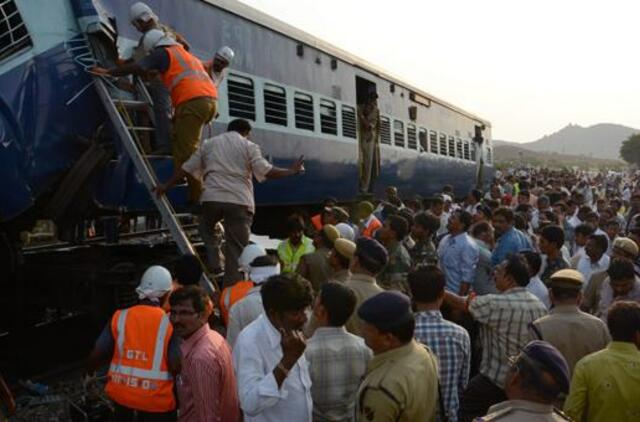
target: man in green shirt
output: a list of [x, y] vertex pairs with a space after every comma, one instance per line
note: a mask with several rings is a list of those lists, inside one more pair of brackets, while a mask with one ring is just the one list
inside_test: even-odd
[[575, 367], [569, 395], [565, 402], [564, 410], [573, 420], [590, 422], [605, 421], [631, 421], [640, 419], [640, 349], [640, 304], [628, 301], [620, 301], [613, 304], [607, 313], [607, 324], [613, 341], [605, 349], [587, 356], [580, 360]]

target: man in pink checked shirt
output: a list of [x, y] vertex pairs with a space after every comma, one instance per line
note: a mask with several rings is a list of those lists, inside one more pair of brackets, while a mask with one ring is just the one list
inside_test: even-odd
[[179, 422], [211, 422], [215, 421], [234, 422], [240, 421], [240, 412], [237, 391], [237, 384], [233, 368], [231, 352], [229, 346], [222, 336], [210, 329], [207, 323], [208, 312], [206, 311], [207, 295], [197, 286], [186, 286], [174, 291], [170, 298], [170, 317], [176, 334], [183, 338], [181, 349], [183, 360], [182, 370], [176, 381], [177, 392], [179, 399]]

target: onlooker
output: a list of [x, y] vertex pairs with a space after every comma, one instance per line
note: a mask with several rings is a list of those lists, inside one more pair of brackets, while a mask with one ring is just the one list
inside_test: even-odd
[[280, 266], [276, 259], [268, 254], [255, 258], [249, 267], [249, 277], [254, 286], [244, 297], [232, 305], [229, 315], [229, 319], [227, 333], [227, 341], [233, 349], [237, 338], [242, 330], [261, 315], [264, 311], [261, 294], [262, 285], [271, 277], [280, 274]]
[[363, 321], [362, 332], [366, 343], [375, 354], [369, 365], [365, 377], [358, 391], [356, 403], [356, 418], [357, 422], [380, 421], [393, 421], [406, 422], [435, 420], [436, 410], [438, 406], [438, 378], [437, 359], [429, 349], [420, 345], [413, 339], [415, 323], [409, 298], [398, 291], [387, 291], [370, 298], [359, 307], [358, 314]]
[[548, 290], [547, 288], [538, 275], [540, 271], [542, 261], [540, 256], [537, 252], [531, 251], [526, 251], [522, 253], [527, 262], [529, 270], [530, 280], [526, 287], [528, 291], [535, 295], [545, 306], [548, 310], [551, 306]]
[[494, 267], [501, 263], [509, 254], [520, 252], [526, 250], [531, 249], [531, 246], [525, 235], [514, 227], [514, 214], [511, 209], [504, 207], [499, 207], [493, 214], [493, 225], [497, 241], [496, 246], [492, 254], [492, 264]]
[[606, 325], [599, 319], [581, 311], [577, 308], [581, 297], [581, 289], [583, 282], [582, 276], [579, 272], [569, 269], [564, 269], [553, 274], [550, 279], [550, 296], [553, 306], [549, 315], [541, 317], [531, 324], [531, 339], [546, 340], [559, 350], [567, 361], [571, 374], [576, 363], [584, 356], [602, 349], [609, 343], [610, 337]]
[[471, 224], [472, 218], [468, 212], [459, 210], [451, 213], [448, 224], [448, 234], [442, 239], [438, 248], [438, 253], [440, 265], [446, 278], [446, 289], [453, 292], [464, 296], [470, 289], [475, 278], [475, 273], [477, 264], [479, 257], [479, 247], [471, 238], [467, 232]]
[[575, 367], [569, 394], [565, 402], [564, 411], [576, 421], [634, 421], [640, 413], [640, 350], [640, 303], [624, 302], [616, 302], [608, 312], [607, 325], [613, 341], [605, 349], [587, 356], [580, 360]]
[[310, 283], [295, 274], [273, 276], [262, 286], [261, 293], [265, 313], [255, 320], [240, 333], [233, 350], [233, 360], [238, 382], [240, 406], [243, 412], [245, 422], [268, 421], [276, 422], [289, 421], [309, 421], [312, 417], [311, 381], [304, 353], [306, 342], [301, 330], [307, 320], [306, 311], [312, 302], [312, 289]]
[[[375, 277], [385, 266], [388, 260], [388, 256], [386, 250], [381, 244], [374, 240], [369, 238], [360, 238], [356, 243], [356, 249], [351, 264], [352, 277], [344, 284], [353, 290], [357, 297], [356, 310], [365, 301], [369, 298], [383, 291], [378, 285]], [[346, 328], [350, 332], [357, 335], [361, 334], [361, 325], [356, 311], [355, 311], [346, 324]]]
[[[594, 234], [590, 236], [585, 248], [585, 255], [581, 257], [575, 269], [581, 273], [586, 284], [594, 273], [606, 270], [608, 268], [610, 259], [606, 252], [608, 246], [606, 236]], [[588, 289], [588, 285], [583, 285], [583, 293], [587, 287]]]
[[442, 398], [447, 418], [451, 422], [457, 421], [459, 406], [459, 399], [468, 382], [470, 367], [470, 337], [466, 330], [458, 325], [444, 319], [440, 310], [443, 302], [445, 285], [445, 277], [438, 267], [429, 265], [410, 273], [408, 279], [415, 312], [415, 339], [430, 348], [438, 359]]
[[487, 221], [482, 221], [473, 225], [471, 229], [471, 234], [479, 249], [479, 256], [475, 276], [473, 283], [473, 290], [477, 295], [481, 295], [498, 292], [492, 277], [493, 268], [491, 264], [491, 250], [495, 242], [493, 228]]
[[440, 226], [440, 219], [428, 213], [420, 213], [414, 216], [414, 223], [411, 230], [411, 236], [415, 243], [413, 248], [409, 252], [411, 258], [412, 264], [414, 268], [423, 265], [431, 264], [436, 265], [438, 260], [437, 253], [433, 239]]
[[612, 304], [617, 301], [631, 301], [640, 302], [640, 280], [636, 277], [632, 261], [626, 258], [615, 258], [611, 263], [607, 271], [608, 279], [604, 281], [601, 289], [597, 315], [606, 321], [607, 311]]
[[561, 250], [564, 245], [565, 240], [564, 236], [564, 232], [562, 228], [556, 225], [547, 225], [541, 229], [539, 239], [539, 248], [541, 253], [545, 255], [544, 264], [544, 269], [540, 277], [544, 284], [548, 285], [551, 275], [560, 270], [570, 267], [570, 263], [563, 257]]
[[327, 224], [319, 231], [315, 235], [313, 241], [314, 251], [310, 253], [303, 255], [300, 259], [296, 272], [304, 278], [310, 281], [315, 292], [319, 291], [321, 284], [329, 280], [332, 275], [332, 270], [329, 264], [329, 254], [336, 239], [340, 238], [340, 233], [334, 225]]
[[444, 210], [444, 200], [442, 195], [437, 195], [431, 199], [431, 204], [430, 208], [428, 212], [432, 215], [439, 219], [439, 228], [436, 232], [436, 237], [440, 238], [447, 233], [447, 226], [449, 215]]
[[354, 291], [340, 283], [329, 282], [322, 285], [320, 292], [316, 299], [313, 313], [317, 327], [313, 335], [308, 341], [305, 353], [309, 366], [312, 383], [311, 391], [313, 400], [313, 420], [317, 422], [352, 420], [357, 389], [373, 354], [361, 338], [347, 332], [344, 325], [354, 311], [356, 300]]
[[594, 230], [590, 225], [586, 224], [581, 224], [574, 228], [575, 244], [573, 250], [573, 255], [570, 260], [570, 267], [576, 269], [579, 261], [585, 254], [585, 247], [588, 241], [590, 236], [593, 234]]
[[526, 345], [518, 356], [510, 358], [510, 366], [507, 374], [504, 388], [508, 401], [494, 405], [489, 409], [486, 417], [478, 419], [482, 421], [511, 421], [515, 422], [528, 421], [569, 421], [562, 413], [554, 409], [553, 404], [561, 393], [565, 393], [569, 390], [570, 376], [566, 361], [557, 349], [552, 345], [543, 341], [532, 341]]
[[386, 289], [394, 289], [406, 292], [406, 276], [411, 267], [411, 259], [402, 241], [408, 233], [408, 226], [407, 222], [404, 218], [397, 215], [392, 215], [385, 220], [382, 228], [378, 231], [377, 236], [379, 240], [385, 247], [388, 253], [388, 262], [384, 269], [377, 277], [382, 287]]
[[529, 340], [528, 328], [529, 324], [547, 313], [545, 305], [525, 288], [530, 279], [527, 261], [519, 254], [513, 254], [495, 268], [496, 287], [501, 293], [474, 297], [461, 297], [449, 292], [445, 292], [445, 303], [457, 310], [467, 310], [480, 325], [480, 338], [482, 345], [482, 357], [479, 374], [471, 379], [462, 397], [460, 418], [466, 421], [485, 414], [490, 406], [506, 399], [503, 388], [508, 365], [507, 356], [515, 355]]
[[304, 226], [302, 221], [299, 217], [294, 215], [288, 218], [286, 224], [287, 239], [280, 242], [277, 249], [283, 273], [296, 272], [299, 263], [302, 256], [311, 253], [315, 250], [311, 239], [304, 235]]
[[179, 401], [179, 420], [187, 422], [230, 421], [241, 421], [236, 382], [230, 348], [222, 336], [209, 328], [206, 307], [208, 296], [197, 286], [187, 286], [174, 291], [170, 298], [171, 309], [170, 318], [176, 334], [183, 339], [181, 346], [183, 362], [176, 384]]

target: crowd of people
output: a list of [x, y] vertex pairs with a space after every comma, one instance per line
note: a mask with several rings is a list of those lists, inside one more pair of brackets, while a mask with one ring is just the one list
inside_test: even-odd
[[[640, 194], [635, 177], [528, 170], [498, 174], [486, 193], [475, 189], [463, 196], [448, 186], [431, 198], [402, 198], [393, 186], [377, 204], [363, 200], [351, 209], [327, 198], [318, 214], [306, 219], [296, 214], [287, 220], [288, 235], [273, 252], [254, 244], [247, 245], [238, 258], [238, 281], [227, 286], [215, 303], [198, 285], [202, 269], [196, 256], [181, 256], [173, 274], [158, 265], [146, 271], [138, 288], [141, 304], [116, 313], [103, 331], [90, 358], [92, 371], [110, 360], [107, 394], [115, 403], [121, 421], [136, 414], [139, 420], [230, 421], [415, 421], [528, 420], [631, 421], [640, 418]], [[214, 331], [208, 321], [219, 311], [225, 326]]]

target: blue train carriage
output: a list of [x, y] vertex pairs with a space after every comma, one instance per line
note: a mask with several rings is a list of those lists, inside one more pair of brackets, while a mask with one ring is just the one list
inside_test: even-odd
[[[235, 49], [236, 57], [219, 91], [220, 115], [204, 136], [221, 132], [232, 118], [246, 118], [254, 124], [253, 140], [261, 145], [265, 156], [277, 164], [287, 164], [300, 155], [305, 155], [307, 172], [304, 176], [265, 183], [255, 188], [258, 207], [316, 204], [329, 195], [348, 202], [358, 194], [357, 118], [356, 105], [373, 87], [378, 93], [381, 113], [381, 172], [373, 192], [379, 196], [386, 185], [396, 185], [404, 195], [432, 195], [448, 182], [460, 195], [474, 185], [477, 168], [482, 165], [485, 182], [493, 173], [490, 123], [420, 90], [358, 58], [241, 3], [229, 0], [148, 0], [162, 22], [173, 27], [190, 41], [192, 51], [203, 60], [210, 59], [216, 49], [225, 44]], [[128, 23], [129, 0], [0, 0], [0, 175], [6, 187], [0, 193], [0, 223], [9, 236], [28, 226], [37, 218], [53, 218], [58, 222], [73, 221], [116, 212], [142, 213], [154, 210], [152, 202], [106, 122], [106, 116], [86, 70], [96, 54], [104, 65], [127, 53], [141, 35]], [[172, 169], [170, 157], [152, 157], [152, 162], [161, 180], [168, 178]], [[172, 202], [179, 207], [186, 197], [180, 189], [171, 192]], [[485, 139], [481, 147], [473, 140], [475, 131]]]

